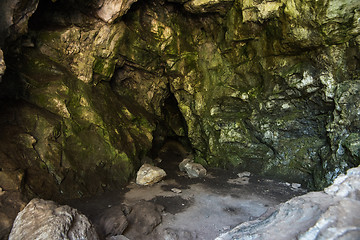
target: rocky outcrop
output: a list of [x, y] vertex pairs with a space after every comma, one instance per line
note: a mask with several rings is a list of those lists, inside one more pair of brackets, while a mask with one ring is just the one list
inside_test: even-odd
[[237, 239], [301, 239], [305, 240], [314, 239], [358, 239], [360, 236], [360, 220], [357, 214], [357, 210], [360, 206], [360, 199], [358, 195], [360, 188], [360, 167], [349, 169], [346, 175], [343, 174], [335, 179], [334, 184], [324, 190], [324, 192], [312, 192], [302, 196], [294, 198], [279, 206], [277, 210], [267, 218], [243, 223], [230, 231], [216, 238], [216, 240]]
[[98, 0], [99, 9], [97, 12], [97, 16], [101, 18], [104, 21], [110, 23], [122, 16], [127, 12], [132, 4], [138, 0], [100, 0], [99, 2]]
[[28, 22], [29, 19], [35, 11], [40, 0], [3, 0], [0, 4], [0, 47], [2, 47], [5, 41], [9, 36], [13, 41], [19, 36], [27, 32]]
[[166, 176], [166, 172], [162, 169], [151, 165], [149, 164], [145, 164], [141, 166], [142, 167], [138, 170], [137, 175], [136, 182], [137, 184], [145, 186], [154, 184], [160, 181]]
[[87, 218], [76, 210], [68, 206], [60, 206], [53, 202], [39, 199], [32, 199], [27, 205], [17, 216], [13, 225], [9, 238], [10, 240], [14, 239], [74, 239], [92, 239], [94, 240], [99, 239], [97, 234], [94, 228]]
[[[32, 44], [8, 43], [10, 52], [6, 54], [7, 74], [0, 87], [1, 107], [0, 161], [4, 166], [2, 171], [30, 195], [70, 198], [93, 194], [126, 182], [142, 164], [141, 159], [148, 154], [153, 144], [161, 146], [167, 138], [180, 138], [191, 146], [194, 152], [194, 161], [203, 165], [222, 167], [240, 166], [245, 170], [264, 175], [269, 175], [314, 188], [322, 188], [330, 184], [339, 173], [359, 164], [358, 150], [357, 91], [359, 84], [359, 2], [354, 0], [345, 2], [336, 0], [307, 2], [297, 0], [221, 1], [185, 1], [177, 0], [173, 3], [155, 0], [141, 2], [113, 0], [70, 1], [41, 1], [30, 25], [30, 32], [25, 38]], [[28, 4], [8, 5], [3, 9], [11, 14], [27, 7], [20, 15], [25, 23], [38, 2], [27, 0]], [[14, 172], [20, 169], [28, 176], [20, 181], [16, 181]]]

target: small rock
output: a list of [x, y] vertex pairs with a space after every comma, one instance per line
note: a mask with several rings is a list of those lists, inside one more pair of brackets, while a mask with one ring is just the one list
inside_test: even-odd
[[225, 226], [221, 229], [224, 231], [227, 231], [231, 229], [231, 227], [229, 226]]
[[236, 175], [240, 178], [244, 177], [248, 177], [252, 174], [251, 173], [246, 171], [246, 172], [239, 173]]
[[297, 183], [292, 183], [291, 186], [293, 189], [299, 189], [301, 186], [301, 184]]
[[197, 163], [192, 163], [190, 162], [185, 165], [185, 167], [186, 171], [189, 177], [192, 178], [202, 177], [206, 176], [206, 170], [202, 165]]
[[172, 188], [171, 191], [178, 194], [183, 192], [182, 191], [182, 190], [177, 188]]
[[230, 178], [227, 182], [231, 184], [245, 185], [250, 183], [249, 182], [250, 178], [248, 177], [240, 177], [242, 178], [231, 179]]
[[117, 235], [115, 236], [107, 237], [106, 240], [130, 240], [128, 238], [123, 235]]
[[191, 239], [197, 239], [196, 233], [185, 230], [179, 229], [166, 228], [162, 234], [164, 240], [174, 240]]
[[162, 161], [163, 160], [159, 157], [158, 157], [154, 159], [154, 162], [157, 163], [161, 163]]
[[2, 196], [5, 192], [6, 191], [2, 191], [4, 190], [0, 187], [0, 196]]
[[140, 185], [146, 186], [147, 185], [151, 185], [158, 182], [163, 179], [166, 175], [166, 172], [162, 169], [148, 164], [144, 164], [139, 170], [137, 173], [136, 183]]

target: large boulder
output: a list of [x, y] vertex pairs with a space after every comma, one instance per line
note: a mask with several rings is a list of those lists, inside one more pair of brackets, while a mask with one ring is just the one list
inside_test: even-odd
[[347, 175], [341, 175], [335, 180], [334, 184], [329, 187], [323, 192], [311, 192], [302, 196], [296, 197], [280, 205], [276, 211], [267, 218], [243, 223], [226, 233], [220, 236], [215, 240], [242, 239], [261, 239], [265, 240], [269, 239], [299, 239], [303, 240], [318, 239], [360, 239], [360, 219], [357, 213], [360, 206], [360, 199], [359, 195], [360, 187], [360, 167], [348, 170]]
[[61, 206], [52, 201], [48, 201], [40, 199], [32, 199], [27, 205], [17, 216], [13, 225], [9, 238], [9, 240], [32, 239], [44, 240], [47, 239], [67, 239], [71, 240], [82, 239], [95, 240], [99, 239], [94, 227], [85, 216], [76, 210], [68, 206]]
[[129, 225], [124, 234], [131, 239], [138, 239], [143, 237], [151, 233], [162, 221], [162, 214], [161, 214], [164, 209], [164, 207], [160, 205], [149, 202], [144, 201], [140, 201], [131, 207], [131, 212], [127, 216], [128, 221]]
[[166, 172], [162, 169], [151, 165], [149, 164], [143, 164], [139, 170], [138, 169], [136, 181], [137, 184], [146, 186], [147, 185], [151, 185], [156, 183], [160, 181], [166, 176]]

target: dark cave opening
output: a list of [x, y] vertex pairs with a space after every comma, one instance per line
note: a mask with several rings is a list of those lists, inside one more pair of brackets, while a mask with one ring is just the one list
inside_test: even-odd
[[160, 162], [161, 168], [174, 170], [174, 165], [178, 165], [179, 161], [180, 161], [188, 155], [192, 154], [192, 150], [191, 143], [188, 137], [186, 121], [179, 108], [178, 103], [174, 94], [169, 90], [169, 94], [165, 100], [163, 105], [162, 112], [163, 118], [159, 121], [155, 130], [153, 134], [153, 139], [152, 148], [150, 151], [150, 156], [155, 159], [158, 158], [165, 160]]

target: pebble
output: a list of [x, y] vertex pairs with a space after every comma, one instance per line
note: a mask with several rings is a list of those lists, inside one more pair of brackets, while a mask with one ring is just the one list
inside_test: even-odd
[[291, 186], [293, 189], [297, 189], [301, 187], [301, 184], [297, 183], [292, 183]]
[[244, 177], [248, 177], [251, 176], [251, 173], [246, 171], [246, 172], [239, 173], [236, 175], [240, 178]]
[[177, 188], [172, 188], [171, 191], [178, 194], [183, 192], [182, 191], [182, 190]]

